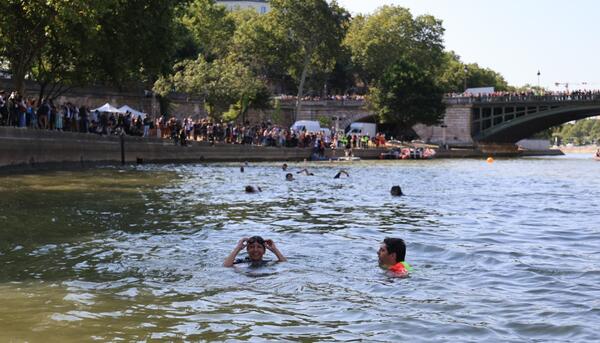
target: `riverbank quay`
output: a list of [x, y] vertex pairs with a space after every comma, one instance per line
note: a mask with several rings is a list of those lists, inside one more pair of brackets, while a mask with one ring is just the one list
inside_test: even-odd
[[[128, 136], [104, 136], [92, 134], [11, 128], [0, 128], [0, 170], [4, 172], [19, 170], [31, 170], [84, 168], [100, 165], [107, 165], [145, 163], [225, 162], [264, 161], [302, 161], [310, 158], [313, 149], [305, 148], [262, 147], [264, 146], [200, 142], [188, 142], [187, 146], [174, 145], [173, 141], [155, 138]], [[354, 156], [364, 159], [377, 159], [385, 149], [361, 149], [354, 151]], [[340, 157], [344, 155], [343, 150], [326, 150], [326, 158]]]
[[564, 153], [573, 154], [595, 154], [598, 149], [600, 149], [600, 146], [593, 144], [589, 145], [575, 146], [567, 146], [563, 145], [556, 147], [559, 149]]

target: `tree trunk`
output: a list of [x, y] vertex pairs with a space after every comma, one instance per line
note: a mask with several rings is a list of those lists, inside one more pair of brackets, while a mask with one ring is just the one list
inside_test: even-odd
[[19, 94], [24, 95], [25, 93], [25, 72], [21, 71], [20, 68], [15, 68], [12, 70], [12, 74], [14, 90], [19, 92]]
[[306, 76], [309, 66], [311, 55], [310, 49], [306, 54], [304, 60], [304, 64], [298, 89], [298, 93], [296, 103], [294, 117], [294, 122], [296, 121], [300, 112], [301, 106], [301, 101], [303, 94], [303, 89], [306, 77]]
[[39, 82], [40, 88], [38, 96], [38, 103], [37, 101], [38, 106], [41, 105], [44, 98], [46, 87], [47, 87], [47, 83], [45, 82]]

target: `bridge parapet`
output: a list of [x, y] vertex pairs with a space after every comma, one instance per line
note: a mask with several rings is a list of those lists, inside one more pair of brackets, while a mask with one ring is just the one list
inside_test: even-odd
[[444, 102], [448, 105], [465, 105], [469, 104], [474, 105], [491, 104], [524, 103], [531, 104], [542, 103], [546, 104], [551, 103], [571, 104], [586, 103], [600, 103], [600, 94], [592, 93], [594, 94], [563, 94], [536, 96], [514, 95], [492, 96], [482, 96], [460, 97], [448, 97], [444, 98]]

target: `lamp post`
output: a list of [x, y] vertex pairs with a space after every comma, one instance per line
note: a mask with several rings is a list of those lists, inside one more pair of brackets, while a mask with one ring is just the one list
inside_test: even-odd
[[541, 73], [539, 69], [537, 72], [538, 89], [538, 93], [542, 94], [541, 93], [540, 84], [540, 75]]
[[467, 77], [468, 69], [466, 65], [464, 65], [464, 70], [463, 68], [464, 74], [464, 92], [466, 92], [467, 88]]

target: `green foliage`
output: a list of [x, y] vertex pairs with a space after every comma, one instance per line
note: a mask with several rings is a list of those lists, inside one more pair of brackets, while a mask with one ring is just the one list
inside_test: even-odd
[[5, 0], [0, 3], [0, 13], [3, 19], [0, 23], [0, 60], [8, 61], [16, 89], [23, 91], [25, 78], [30, 77], [41, 84], [43, 90], [49, 85], [72, 86], [87, 83], [104, 81], [119, 85], [129, 80], [142, 81], [151, 80], [168, 65], [168, 59], [172, 52], [174, 12], [181, 0], [135, 1], [107, 0], [69, 0], [35, 1]]
[[302, 97], [306, 78], [310, 71], [331, 70], [334, 65], [337, 53], [348, 26], [350, 14], [333, 0], [329, 5], [325, 0], [271, 0], [272, 10], [270, 14], [273, 18], [273, 27], [275, 31], [283, 35], [286, 47], [291, 47], [291, 50], [284, 49], [289, 53], [288, 62], [288, 73], [298, 82], [298, 98]]
[[229, 58], [215, 60], [211, 62], [207, 62], [202, 55], [195, 60], [186, 60], [175, 65], [173, 74], [159, 79], [155, 84], [154, 90], [163, 96], [175, 91], [203, 96], [208, 114], [215, 119], [221, 118], [224, 112], [228, 112], [228, 118], [232, 120], [232, 110], [237, 110], [239, 115], [245, 114], [249, 108], [269, 108], [270, 93], [264, 82], [254, 76], [249, 68], [238, 62]]
[[460, 60], [460, 57], [453, 52], [446, 52], [444, 55], [444, 61], [442, 70], [439, 77], [439, 81], [447, 93], [455, 92], [460, 93], [464, 92], [465, 80], [467, 88], [484, 87], [493, 87], [498, 91], [504, 91], [509, 90], [508, 84], [500, 74], [488, 68], [481, 68], [477, 63], [465, 64]]
[[327, 127], [331, 125], [331, 118], [327, 116], [326, 116], [321, 115], [317, 117], [317, 121], [319, 122], [321, 127]]
[[416, 65], [407, 61], [400, 60], [394, 64], [388, 67], [375, 87], [371, 87], [368, 98], [369, 106], [378, 115], [381, 122], [385, 124], [394, 124], [400, 128], [409, 128], [418, 123], [432, 125], [438, 123], [442, 116], [445, 108], [442, 102], [443, 96], [443, 89], [437, 84], [434, 76], [420, 68]]
[[421, 16], [414, 18], [408, 9], [397, 6], [383, 6], [370, 16], [355, 16], [343, 43], [351, 50], [353, 61], [361, 78], [369, 85], [374, 84], [379, 80], [389, 66], [401, 59], [408, 61], [430, 72], [437, 70], [441, 65], [443, 57], [443, 28], [440, 21], [431, 16]]
[[585, 119], [572, 123], [567, 123], [553, 129], [552, 137], [558, 137], [563, 144], [571, 143], [577, 145], [596, 144], [600, 142], [600, 120], [596, 119]]
[[[414, 17], [407, 8], [396, 6], [383, 6], [371, 15], [351, 18], [348, 12], [334, 1], [318, 0], [270, 0], [272, 11], [264, 15], [248, 10], [230, 12], [212, 0], [56, 0], [40, 1], [4, 0], [0, 3], [0, 65], [9, 66], [17, 90], [23, 90], [26, 77], [40, 83], [42, 93], [53, 97], [68, 88], [88, 84], [107, 84], [123, 86], [131, 82], [152, 85], [165, 96], [174, 90], [203, 96], [210, 115], [230, 119], [245, 115], [250, 108], [266, 108], [270, 106], [268, 84], [297, 92], [300, 99], [307, 88], [315, 96], [326, 90], [338, 94], [371, 86], [371, 106], [377, 108], [381, 120], [406, 125], [416, 121], [427, 123], [435, 121], [439, 107], [437, 102], [440, 86], [447, 92], [461, 92], [466, 79], [468, 87], [493, 86], [498, 90], [510, 89], [500, 74], [474, 64], [465, 65], [455, 53], [443, 51], [443, 29], [441, 21], [428, 15]], [[391, 106], [399, 103], [411, 110]]]
[[180, 20], [183, 25], [189, 32], [196, 46], [205, 59], [209, 61], [226, 56], [236, 27], [235, 19], [229, 13], [224, 6], [216, 5], [214, 0], [193, 0], [186, 8], [183, 15]]
[[[0, 22], [0, 58], [8, 62], [16, 89], [22, 93], [24, 89], [24, 79], [32, 69], [34, 64], [42, 58], [43, 51], [55, 51], [59, 48], [51, 49], [46, 48], [50, 42], [56, 42], [61, 33], [71, 31], [73, 27], [83, 23], [82, 19], [89, 15], [93, 15], [95, 11], [87, 11], [85, 7], [85, 1], [36, 1], [4, 0], [0, 3], [0, 14], [2, 18]], [[91, 6], [93, 7], [100, 6], [99, 2]]]
[[273, 122], [278, 123], [282, 121], [283, 117], [281, 106], [279, 99], [275, 99], [274, 101], [272, 115], [271, 113], [271, 118]]
[[283, 79], [287, 74], [287, 70], [289, 62], [289, 57], [293, 50], [292, 44], [285, 37], [283, 29], [275, 24], [274, 19], [272, 15], [250, 15], [246, 14], [246, 20], [237, 20], [238, 26], [232, 39], [232, 45], [230, 51], [230, 55], [238, 61], [249, 67], [255, 74], [262, 78], [272, 80]]

